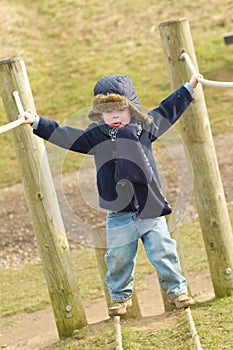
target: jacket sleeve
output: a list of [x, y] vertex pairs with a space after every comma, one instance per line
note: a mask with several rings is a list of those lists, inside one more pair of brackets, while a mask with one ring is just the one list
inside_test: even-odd
[[161, 135], [166, 131], [178, 120], [188, 107], [193, 100], [193, 99], [189, 91], [183, 86], [182, 86], [174, 92], [161, 102], [158, 107], [148, 112], [148, 114], [152, 117], [153, 121], [152, 126], [150, 131], [151, 135], [151, 140], [153, 141]]
[[32, 130], [34, 134], [52, 143], [63, 148], [77, 152], [83, 153], [88, 154], [86, 153], [91, 153], [91, 149], [94, 147], [91, 144], [91, 138], [88, 129], [84, 130], [67, 126], [59, 126], [57, 122], [40, 116], [39, 123], [36, 129]]

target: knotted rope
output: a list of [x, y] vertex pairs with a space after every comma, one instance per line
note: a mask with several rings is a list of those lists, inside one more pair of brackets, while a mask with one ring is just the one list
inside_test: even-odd
[[192, 338], [194, 341], [195, 346], [195, 350], [203, 350], [201, 346], [201, 345], [195, 326], [195, 324], [192, 317], [191, 310], [188, 306], [186, 309], [185, 307], [185, 312], [187, 316], [189, 322], [189, 326], [191, 331]]
[[[202, 78], [198, 78], [198, 81], [202, 84], [209, 86], [224, 88], [233, 88], [233, 82], [224, 82], [209, 80]], [[192, 74], [198, 73], [197, 72], [197, 71], [191, 60], [189, 56], [186, 52], [182, 52], [180, 56], [180, 60], [185, 60]]]
[[[0, 126], [0, 134], [15, 128], [22, 124], [25, 120], [25, 118], [23, 117], [21, 118], [19, 118], [19, 119], [9, 123], [2, 126]], [[14, 100], [15, 98], [16, 105], [20, 114], [23, 114], [24, 112], [24, 110], [19, 96], [18, 91], [14, 91], [13, 94]]]
[[120, 316], [114, 316], [114, 323], [116, 338], [116, 350], [123, 350], [122, 343], [121, 329], [120, 320]]

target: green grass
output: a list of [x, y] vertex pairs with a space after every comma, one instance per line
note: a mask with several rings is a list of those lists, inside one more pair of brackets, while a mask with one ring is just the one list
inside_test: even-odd
[[[192, 308], [192, 314], [196, 327], [197, 332], [203, 349], [213, 350], [232, 349], [233, 338], [232, 327], [233, 297], [217, 299]], [[186, 350], [195, 349], [194, 344], [185, 314], [182, 311], [176, 314], [178, 322], [177, 327], [171, 328], [154, 330], [148, 327], [148, 330], [136, 330], [131, 328], [129, 323], [121, 323], [122, 329], [123, 346], [124, 350], [129, 350], [133, 349], [138, 350]], [[88, 337], [87, 339], [82, 339], [82, 334], [78, 340], [70, 340], [69, 342], [61, 343], [46, 349], [67, 350], [93, 350], [98, 348], [100, 350], [111, 350], [116, 349], [114, 329], [112, 324], [112, 329], [102, 332], [98, 335]], [[139, 322], [138, 328], [141, 327]]]
[[[164, 21], [186, 16], [189, 20], [199, 68], [207, 79], [233, 81], [233, 71], [232, 46], [225, 46], [221, 35], [232, 30], [232, 23], [229, 15], [232, 11], [232, 2], [228, 0], [214, 0], [208, 3], [198, 0], [193, 3], [169, 0], [162, 1], [154, 0], [137, 1], [127, 0], [109, 1], [101, 4], [96, 0], [54, 0], [46, 1], [32, 0], [2, 0], [1, 5], [1, 12], [4, 19], [1, 24], [3, 34], [0, 39], [1, 47], [1, 60], [21, 55], [25, 61], [34, 98], [38, 113], [54, 119], [83, 127], [87, 125], [84, 115], [92, 100], [92, 90], [96, 80], [104, 75], [118, 73], [128, 74], [132, 78], [142, 105], [149, 108], [158, 104], [171, 90], [157, 25]], [[1, 283], [1, 294], [0, 317], [14, 315], [22, 311], [32, 312], [41, 309], [50, 302], [41, 264], [29, 264], [17, 268], [0, 271]], [[231, 349], [233, 341], [232, 324], [233, 298], [223, 298], [204, 303], [193, 308], [193, 314], [204, 349], [212, 350], [221, 349]], [[126, 324], [122, 326], [124, 349], [141, 349], [182, 350], [194, 348], [184, 316], [181, 312], [178, 317], [179, 325], [176, 329], [136, 331]], [[227, 132], [233, 132], [232, 116], [233, 112], [232, 91], [204, 87], [205, 94], [213, 135], [218, 135]], [[82, 297], [91, 297], [93, 303], [103, 293], [93, 250], [85, 250], [72, 253], [72, 258], [78, 278]], [[208, 264], [198, 221], [193, 221], [179, 227], [185, 257], [187, 271], [207, 269]], [[21, 180], [10, 132], [0, 135], [0, 187], [12, 185]], [[69, 350], [84, 349], [115, 349], [114, 334], [111, 330], [82, 340], [69, 341], [67, 345], [58, 344], [57, 349]], [[137, 264], [136, 281], [138, 291], [147, 287], [143, 275], [154, 272], [140, 246]], [[63, 172], [72, 171], [79, 165], [81, 157], [70, 153], [65, 159]], [[0, 125], [8, 122], [3, 108], [0, 104]], [[233, 218], [233, 211], [231, 206], [230, 213]]]
[[[47, 304], [49, 304], [49, 297], [43, 271], [41, 264], [26, 264], [18, 268], [2, 269], [0, 272], [1, 285], [0, 289], [2, 297], [4, 301], [0, 306], [0, 317], [9, 316], [21, 311], [33, 312], [42, 308]], [[93, 303], [97, 299], [104, 296], [102, 285], [99, 273], [98, 266], [94, 250], [92, 249], [85, 249], [72, 252], [71, 254], [75, 272], [78, 277], [78, 281], [80, 288], [80, 292], [83, 298], [89, 298]], [[146, 274], [152, 273], [154, 270], [150, 265], [141, 246], [140, 247], [137, 265], [137, 272], [136, 281], [139, 291], [148, 287], [143, 277]], [[93, 285], [93, 279], [95, 282]]]
[[28, 264], [17, 268], [5, 269], [0, 270], [1, 284], [1, 293], [2, 301], [0, 309], [0, 317], [10, 316], [22, 311], [31, 312], [44, 308], [45, 305], [49, 304], [49, 295], [48, 295], [46, 283], [41, 265], [42, 264]]
[[[78, 125], [85, 126], [80, 112], [89, 108], [92, 97], [92, 90], [96, 81], [104, 75], [116, 73], [128, 74], [132, 78], [142, 105], [150, 108], [155, 106], [171, 91], [158, 28], [161, 22], [187, 16], [189, 20], [200, 71], [209, 79], [232, 80], [233, 74], [232, 46], [225, 46], [222, 37], [224, 33], [233, 30], [229, 13], [233, 10], [231, 1], [215, 0], [208, 4], [198, 0], [193, 4], [181, 1], [166, 0], [162, 2], [157, 0], [134, 1], [130, 0], [107, 1], [99, 6], [98, 0], [67, 0], [34, 1], [24, 0], [13, 1], [3, 0], [1, 6], [3, 35], [0, 39], [2, 60], [21, 55], [25, 61], [34, 98], [38, 113], [55, 119], [60, 122], [70, 121], [70, 116], [77, 115]], [[214, 135], [233, 131], [232, 114], [233, 110], [232, 95], [230, 90], [205, 88], [205, 96]], [[12, 185], [21, 180], [10, 135], [1, 135], [0, 142], [1, 153], [0, 162], [0, 187]], [[77, 157], [68, 159], [64, 165], [64, 172], [77, 168]], [[0, 125], [7, 122], [3, 109], [0, 105]]]
[[[200, 224], [198, 219], [187, 222], [179, 227], [179, 232], [180, 238], [183, 251], [184, 255], [185, 263], [187, 271], [199, 270], [200, 271], [205, 269], [209, 267], [208, 264], [208, 260], [205, 248], [201, 229]], [[232, 227], [233, 225], [233, 206], [229, 206], [228, 209]]]
[[[197, 219], [189, 222], [181, 226], [179, 229], [180, 238], [184, 255], [185, 263], [187, 271], [198, 270], [200, 271], [208, 268], [207, 254], [206, 253], [201, 230], [199, 220]], [[195, 254], [193, 254], [193, 250], [195, 250]]]
[[[17, 314], [22, 311], [31, 312], [42, 309], [49, 304], [49, 297], [41, 264], [27, 264], [20, 267], [0, 270], [2, 304], [0, 304], [0, 315], [4, 326], [17, 319]], [[193, 315], [204, 349], [215, 350], [218, 343], [218, 349], [231, 349], [233, 334], [231, 330], [233, 306], [233, 297], [228, 298], [217, 298], [205, 303], [197, 304], [193, 309]], [[152, 330], [149, 326], [147, 331], [136, 331], [127, 322], [122, 324], [122, 331], [124, 342], [124, 349], [139, 349], [144, 350], [155, 349], [168, 350], [189, 349], [193, 347], [186, 319], [182, 312], [173, 315], [178, 319], [178, 326], [170, 329]], [[93, 249], [85, 249], [83, 250], [73, 251], [71, 255], [82, 298], [88, 298], [91, 302], [95, 303], [97, 299], [104, 296], [95, 253]], [[208, 264], [200, 229], [198, 221], [190, 221], [180, 227], [180, 232], [185, 260], [187, 271], [196, 271], [208, 268]], [[114, 349], [114, 334], [110, 323], [108, 331], [102, 330], [96, 335], [86, 336], [86, 330], [81, 330], [78, 334], [76, 339], [71, 339], [65, 342], [59, 342], [53, 349], [67, 350], [82, 349]], [[136, 287], [138, 291], [148, 288], [145, 276], [154, 272], [146, 257], [144, 250], [140, 243], [136, 271]], [[230, 220], [233, 224], [233, 206], [229, 206]], [[6, 318], [4, 323], [4, 317], [15, 315], [12, 321]]]

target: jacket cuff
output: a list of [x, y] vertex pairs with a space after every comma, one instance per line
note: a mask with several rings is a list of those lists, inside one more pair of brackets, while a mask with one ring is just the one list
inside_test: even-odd
[[35, 117], [35, 121], [31, 124], [31, 127], [36, 130], [38, 127], [40, 119], [40, 116], [36, 115]]
[[193, 95], [195, 91], [194, 90], [190, 83], [186, 82], [184, 85], [185, 88], [187, 89], [191, 96]]

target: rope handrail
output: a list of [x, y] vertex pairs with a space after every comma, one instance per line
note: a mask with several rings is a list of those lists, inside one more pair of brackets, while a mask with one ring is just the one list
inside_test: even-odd
[[15, 128], [21, 125], [25, 120], [25, 118], [23, 117], [19, 118], [21, 119], [16, 120], [4, 125], [0, 126], [0, 134], [6, 132]]
[[[0, 134], [6, 132], [15, 128], [23, 124], [26, 118], [22, 117], [16, 120], [1, 126], [0, 127]], [[24, 113], [24, 111], [19, 95], [18, 91], [14, 91], [12, 94], [15, 100], [16, 105], [19, 113], [22, 114]]]
[[[233, 88], [233, 82], [224, 82], [209, 80], [202, 78], [198, 78], [198, 81], [202, 84], [209, 86], [224, 88]], [[190, 58], [187, 52], [182, 52], [180, 56], [180, 60], [185, 60], [192, 74], [198, 73]]]

